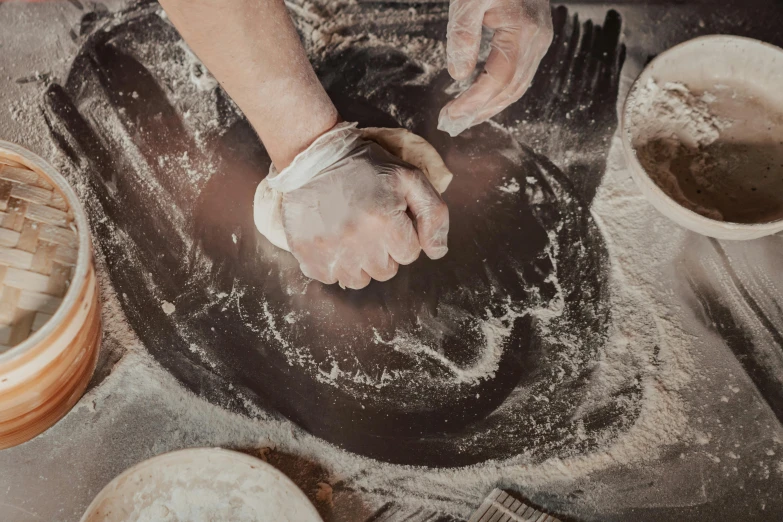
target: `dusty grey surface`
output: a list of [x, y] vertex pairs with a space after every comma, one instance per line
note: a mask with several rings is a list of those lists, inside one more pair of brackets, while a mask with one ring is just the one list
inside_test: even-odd
[[[152, 361], [121, 318], [122, 311], [103, 271], [107, 310], [103, 321], [111, 324], [93, 388], [74, 411], [49, 432], [25, 445], [0, 453], [0, 513], [2, 520], [77, 520], [94, 495], [123, 469], [155, 454], [183, 447], [225, 446], [263, 455], [294, 479], [315, 502], [327, 520], [371, 520], [379, 512], [395, 512], [397, 519], [432, 520], [447, 516], [465, 517], [494, 483], [512, 487], [542, 506], [579, 520], [711, 520], [744, 516], [749, 520], [778, 520], [783, 512], [780, 414], [783, 406], [781, 362], [783, 241], [780, 236], [743, 244], [722, 243], [683, 233], [663, 220], [652, 218], [649, 224], [651, 243], [670, 239], [683, 247], [662, 253], [654, 274], [625, 273], [626, 278], [656, 278], [671, 314], [692, 341], [692, 378], [681, 394], [686, 405], [689, 435], [668, 443], [652, 461], [623, 461], [625, 453], [612, 453], [578, 472], [571, 463], [562, 474], [557, 465], [487, 465], [461, 473], [378, 465], [324, 445], [285, 420], [259, 410], [252, 419], [252, 400], [241, 416], [195, 398]], [[51, 81], [63, 81], [80, 44], [69, 35], [92, 6], [63, 2], [46, 4], [0, 4], [0, 108], [0, 138], [22, 144], [55, 163], [63, 161], [49, 137], [41, 108], [43, 93]], [[653, 54], [689, 37], [712, 32], [733, 32], [768, 39], [776, 37], [774, 20], [752, 20], [729, 9], [701, 11], [698, 7], [658, 5], [647, 7], [618, 6], [623, 19], [628, 60], [626, 80]], [[575, 6], [576, 11], [601, 23], [607, 6]], [[316, 496], [328, 482], [335, 493]], [[109, 4], [109, 12], [122, 6]], [[624, 260], [612, 259], [622, 268]]]

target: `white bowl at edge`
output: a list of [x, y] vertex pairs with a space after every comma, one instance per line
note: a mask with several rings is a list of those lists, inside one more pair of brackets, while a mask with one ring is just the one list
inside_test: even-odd
[[[201, 501], [207, 503], [216, 498], [231, 503], [232, 507], [242, 507], [253, 512], [250, 518], [259, 522], [322, 522], [321, 518], [304, 493], [284, 474], [265, 462], [245, 454], [218, 448], [191, 448], [166, 453], [144, 461], [128, 469], [113, 479], [95, 498], [82, 517], [81, 522], [131, 522], [138, 518], [133, 514], [142, 511], [144, 520], [150, 519], [149, 512], [158, 501], [168, 499], [179, 505], [185, 499], [180, 489], [192, 487], [191, 495], [198, 494]], [[252, 495], [252, 501], [243, 506], [242, 499]], [[189, 518], [195, 522], [202, 521], [201, 517]], [[235, 490], [237, 498], [230, 498]], [[244, 496], [237, 493], [243, 488]]]
[[724, 35], [714, 35], [695, 38], [668, 49], [651, 61], [634, 82], [624, 104], [621, 116], [621, 137], [624, 151], [633, 178], [644, 195], [657, 210], [680, 225], [697, 233], [718, 239], [737, 240], [751, 240], [783, 231], [783, 220], [755, 224], [724, 222], [708, 218], [682, 206], [663, 191], [650, 177], [637, 158], [632, 143], [633, 129], [629, 128], [631, 107], [629, 102], [635, 91], [652, 79], [658, 83], [675, 82], [683, 83], [695, 91], [705, 91], [722, 82], [739, 83], [752, 82], [754, 91], [769, 94], [769, 99], [780, 99], [782, 111], [781, 87], [783, 83], [783, 49], [754, 39]]

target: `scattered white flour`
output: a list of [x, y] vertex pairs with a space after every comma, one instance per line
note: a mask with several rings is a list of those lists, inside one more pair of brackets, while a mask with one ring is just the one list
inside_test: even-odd
[[[392, 346], [395, 351], [425, 355], [441, 363], [451, 374], [450, 380], [457, 384], [474, 383], [494, 377], [503, 353], [503, 345], [512, 333], [514, 320], [525, 315], [514, 310], [509, 301], [505, 306], [505, 314], [498, 318], [493, 317], [490, 311], [486, 311], [488, 318], [480, 321], [479, 327], [483, 334], [485, 341], [485, 346], [482, 350], [477, 360], [467, 367], [461, 367], [414, 336], [397, 334], [392, 340], [384, 340], [375, 330], [375, 342], [381, 344]], [[387, 380], [391, 380], [390, 374], [384, 372], [377, 387], [381, 387]], [[395, 378], [401, 376], [404, 372], [394, 372]]]
[[217, 368], [217, 364], [211, 360], [210, 356], [206, 350], [194, 343], [189, 344], [189, 349], [193, 354], [197, 355], [202, 363], [207, 365], [213, 369]]
[[[630, 179], [616, 138], [609, 155], [609, 169], [591, 210], [604, 235], [611, 262], [610, 284], [613, 328], [597, 359], [589, 393], [579, 410], [587, 412], [629, 386], [639, 386], [641, 410], [630, 428], [592, 446], [541, 461], [524, 454], [502, 461], [491, 460], [466, 468], [442, 469], [390, 465], [341, 450], [304, 431], [288, 420], [252, 407], [251, 393], [238, 384], [230, 388], [239, 407], [219, 407], [188, 392], [150, 356], [131, 328], [107, 275], [104, 259], [112, 259], [112, 244], [96, 245], [104, 330], [101, 358], [92, 387], [69, 414], [45, 434], [21, 446], [0, 452], [1, 468], [20, 472], [0, 474], [0, 503], [13, 520], [76, 520], [101, 488], [129, 466], [161, 453], [186, 447], [213, 446], [237, 448], [262, 457], [286, 473], [311, 498], [327, 522], [366, 520], [390, 501], [404, 507], [402, 517], [420, 521], [435, 510], [466, 518], [494, 486], [505, 485], [572, 510], [571, 516], [659, 506], [694, 506], [726, 493], [715, 484], [727, 473], [732, 484], [783, 474], [783, 463], [767, 451], [780, 453], [783, 434], [764, 423], [773, 418], [767, 410], [745, 413], [750, 402], [732, 388], [730, 406], [715, 395], [716, 410], [700, 402], [692, 409], [682, 393], [691, 385], [706, 387], [711, 378], [724, 391], [727, 383], [722, 373], [704, 375], [696, 369], [714, 359], [723, 342], [688, 323], [688, 313], [668, 271], [681, 259], [683, 244], [696, 241], [651, 210]], [[309, 2], [289, 2], [300, 24], [309, 24], [306, 40], [311, 49], [328, 45], [377, 45], [383, 39], [345, 33], [353, 16], [349, 2], [330, 2], [322, 7]], [[68, 173], [62, 157], [42, 145], [49, 141], [37, 104], [40, 88], [9, 109], [8, 122], [0, 122], [5, 138], [31, 145]], [[162, 60], [171, 75], [188, 80], [167, 93], [183, 113], [189, 110], [202, 133], [219, 127], [212, 115], [213, 99], [189, 108], [194, 97], [182, 96], [181, 89], [203, 92], [204, 84], [191, 78], [190, 64]], [[442, 62], [443, 44], [406, 36], [397, 38], [401, 48], [418, 51], [434, 73]], [[83, 176], [70, 176], [93, 222], [112, 226]], [[47, 45], [56, 53], [72, 53], [70, 40], [45, 31]], [[214, 296], [241, 315], [242, 289]], [[482, 368], [461, 376], [469, 380], [493, 370], [495, 353], [487, 353]], [[321, 369], [332, 382], [342, 378], [337, 360]], [[540, 192], [528, 178], [524, 193], [534, 204]], [[265, 307], [270, 336], [280, 335], [273, 314]], [[696, 364], [697, 346], [712, 346], [708, 357]], [[503, 321], [485, 326], [501, 337], [507, 333]], [[369, 385], [384, 385], [396, 375], [375, 377]], [[125, 131], [117, 121], [105, 122], [121, 137]], [[774, 258], [767, 273], [779, 274], [779, 258]], [[166, 314], [176, 311], [170, 302], [160, 297]], [[530, 311], [557, 317], [563, 310]], [[652, 496], [639, 476], [656, 485]], [[538, 431], [542, 440], [552, 427], [543, 424]], [[131, 241], [122, 231], [112, 230], [119, 240]], [[192, 344], [189, 349], [198, 357], [203, 350]], [[766, 285], [759, 275], [759, 287], [771, 288], [777, 280]], [[401, 19], [413, 16], [405, 9], [396, 16]], [[154, 183], [154, 176], [147, 171], [144, 182]], [[41, 31], [26, 30], [26, 34], [39, 38]], [[719, 408], [735, 406], [721, 417]], [[237, 414], [231, 409], [251, 411], [250, 415]], [[349, 375], [344, 378], [360, 381], [363, 376]], [[632, 469], [633, 482], [624, 481]]]
[[516, 178], [511, 178], [506, 184], [498, 187], [500, 191], [510, 194], [514, 194], [519, 192], [521, 188]]
[[645, 143], [657, 138], [677, 141], [690, 148], [696, 148], [708, 146], [719, 139], [721, 131], [732, 123], [714, 115], [709, 105], [715, 102], [715, 96], [708, 92], [698, 96], [694, 94], [683, 83], [667, 82], [662, 86], [651, 79], [632, 93], [629, 103], [632, 126], [627, 132], [632, 132], [634, 143]]
[[190, 49], [184, 41], [180, 41], [179, 46], [184, 51], [186, 58], [186, 63], [189, 67], [190, 71], [189, 77], [192, 84], [200, 91], [212, 91], [218, 86], [218, 82]]
[[322, 55], [328, 51], [339, 51], [353, 46], [372, 47], [392, 47], [399, 50], [415, 60], [424, 69], [424, 73], [415, 79], [413, 84], [426, 84], [435, 76], [442, 72], [445, 61], [445, 39], [435, 39], [424, 36], [407, 34], [403, 31], [387, 29], [413, 23], [437, 22], [445, 19], [447, 9], [433, 13], [412, 8], [387, 11], [376, 33], [355, 33], [350, 30], [361, 16], [355, 9], [355, 0], [330, 0], [325, 2], [316, 0], [287, 0], [286, 4], [290, 10], [299, 15], [293, 18], [297, 28], [304, 37], [304, 43], [309, 55]]

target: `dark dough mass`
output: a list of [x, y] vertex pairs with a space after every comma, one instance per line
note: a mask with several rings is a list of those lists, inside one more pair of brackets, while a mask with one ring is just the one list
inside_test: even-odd
[[[637, 418], [640, 390], [632, 384], [605, 404], [581, 405], [611, 321], [608, 305], [608, 259], [602, 237], [587, 208], [603, 173], [608, 140], [615, 128], [614, 102], [623, 50], [618, 44], [619, 18], [610, 12], [604, 29], [570, 19], [564, 9], [555, 10], [556, 41], [529, 95], [499, 120], [513, 132], [484, 123], [454, 139], [435, 129], [439, 108], [451, 97], [447, 72], [429, 77], [416, 59], [393, 47], [356, 45], [314, 57], [316, 70], [344, 119], [364, 126], [407, 127], [434, 145], [456, 177], [444, 196], [451, 212], [450, 254], [435, 263], [423, 256], [390, 281], [352, 292], [304, 279], [293, 256], [273, 247], [253, 227], [252, 194], [271, 163], [255, 133], [219, 87], [195, 90], [192, 78], [175, 76], [189, 57], [173, 27], [145, 3], [114, 18], [86, 20], [78, 37], [84, 44], [65, 85], [50, 85], [44, 111], [55, 142], [72, 163], [72, 175], [88, 181], [94, 197], [84, 205], [107, 216], [91, 223], [100, 251], [110, 255], [109, 273], [132, 326], [156, 359], [190, 390], [226, 408], [250, 414], [283, 415], [319, 437], [354, 452], [397, 463], [454, 466], [526, 453], [537, 459], [585, 449], [622, 431]], [[531, 117], [544, 126], [567, 116], [594, 128], [583, 137], [562, 136], [563, 143], [587, 158], [567, 166], [548, 149], [533, 153], [534, 131], [519, 122]], [[433, 6], [441, 20], [408, 29], [410, 33], [441, 39], [445, 25], [445, 6]], [[565, 84], [592, 81], [600, 93], [592, 104], [557, 93], [583, 91]], [[592, 31], [588, 44], [577, 45], [579, 31]], [[196, 117], [207, 112], [216, 116], [207, 126]], [[170, 316], [160, 308], [163, 300], [176, 305]], [[197, 67], [189, 72], [198, 80], [204, 72]]]

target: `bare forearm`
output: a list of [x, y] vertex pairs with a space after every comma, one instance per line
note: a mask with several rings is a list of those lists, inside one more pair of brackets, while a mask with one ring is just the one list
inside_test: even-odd
[[337, 111], [315, 75], [282, 0], [159, 0], [169, 17], [185, 40], [242, 110], [259, 135], [277, 168], [283, 169], [318, 136], [333, 126], [338, 120]]

